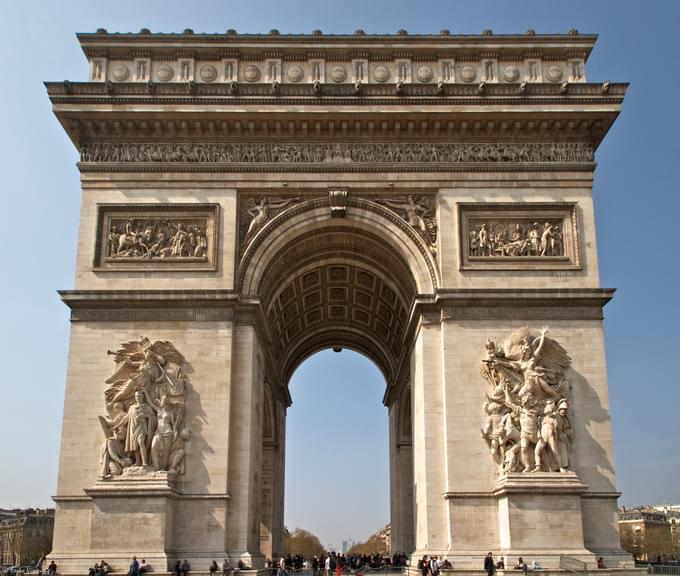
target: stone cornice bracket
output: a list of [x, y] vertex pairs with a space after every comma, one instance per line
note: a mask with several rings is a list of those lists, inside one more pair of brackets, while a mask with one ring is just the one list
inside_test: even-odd
[[94, 290], [59, 291], [62, 300], [71, 310], [71, 322], [124, 321], [182, 321], [213, 322], [230, 321], [234, 319], [234, 309], [239, 300], [235, 292], [226, 290], [126, 290], [116, 291]]
[[329, 194], [329, 198], [331, 218], [343, 218], [346, 216], [348, 192], [347, 188], [340, 189], [336, 188], [329, 188], [328, 192]]

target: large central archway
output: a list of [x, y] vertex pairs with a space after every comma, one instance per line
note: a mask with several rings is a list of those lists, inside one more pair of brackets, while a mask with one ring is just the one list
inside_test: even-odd
[[417, 233], [392, 212], [376, 202], [350, 199], [342, 218], [333, 217], [328, 199], [314, 199], [302, 202], [276, 215], [250, 238], [239, 272], [240, 289], [245, 296], [259, 300], [264, 317], [265, 344], [276, 378], [266, 382], [261, 505], [261, 550], [268, 557], [279, 552], [282, 524], [285, 409], [275, 407], [276, 385], [286, 387], [295, 369], [310, 355], [329, 347], [347, 348], [362, 353], [373, 361], [383, 373], [387, 386], [384, 400], [390, 415], [391, 515], [393, 548], [410, 552], [413, 548], [413, 513], [410, 390], [410, 321], [418, 295], [435, 293], [437, 277], [430, 250]]

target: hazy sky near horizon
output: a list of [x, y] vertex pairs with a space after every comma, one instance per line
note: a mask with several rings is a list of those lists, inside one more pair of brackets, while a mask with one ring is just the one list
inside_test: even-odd
[[[680, 392], [679, 372], [671, 361], [680, 348], [678, 290], [679, 145], [678, 2], [503, 0], [438, 1], [372, 0], [129, 1], [78, 0], [61, 2], [23, 0], [0, 2], [1, 45], [4, 65], [0, 103], [3, 127], [0, 149], [2, 180], [3, 277], [0, 286], [3, 326], [0, 332], [2, 409], [0, 507], [50, 504], [55, 491], [69, 333], [68, 312], [55, 291], [73, 287], [80, 196], [76, 151], [53, 115], [42, 81], [87, 79], [87, 65], [74, 34], [103, 28], [125, 32], [147, 27], [156, 32], [179, 32], [188, 27], [197, 32], [222, 32], [231, 27], [241, 32], [308, 32], [345, 33], [361, 28], [368, 33], [395, 32], [403, 27], [412, 33], [436, 33], [444, 27], [455, 33], [479, 33], [486, 28], [498, 33], [566, 32], [571, 28], [600, 35], [587, 67], [589, 81], [631, 82], [622, 113], [598, 151], [594, 190], [602, 287], [618, 288], [614, 300], [604, 309], [615, 457], [621, 505], [680, 501], [680, 473], [678, 411]], [[346, 538], [362, 539], [388, 521], [387, 417], [380, 402], [385, 382], [372, 364], [355, 354], [325, 352], [304, 363], [291, 382], [294, 405], [289, 411], [286, 486], [286, 525], [314, 530], [325, 544], [339, 545]]]

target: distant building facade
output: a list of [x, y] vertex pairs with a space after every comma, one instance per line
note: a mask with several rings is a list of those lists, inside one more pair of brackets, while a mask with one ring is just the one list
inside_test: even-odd
[[671, 507], [658, 506], [652, 507], [620, 508], [619, 513], [619, 528], [622, 548], [632, 554], [639, 561], [660, 562], [677, 561], [680, 556], [680, 507]]
[[51, 552], [54, 523], [54, 509], [31, 509], [0, 510], [0, 550], [2, 565], [27, 565], [34, 564], [41, 557]]

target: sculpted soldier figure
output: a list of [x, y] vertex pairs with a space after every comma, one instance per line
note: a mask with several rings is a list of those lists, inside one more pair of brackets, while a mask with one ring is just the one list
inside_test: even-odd
[[147, 394], [146, 396], [147, 400], [156, 414], [156, 428], [151, 443], [151, 459], [154, 470], [168, 470], [169, 458], [173, 443], [177, 437], [176, 420], [174, 412], [167, 402], [167, 396], [163, 395], [157, 405]]
[[490, 255], [491, 253], [488, 236], [488, 232], [486, 224], [482, 224], [478, 233], [478, 241], [477, 243], [480, 255]]
[[558, 468], [561, 468], [557, 439], [557, 432], [558, 424], [555, 415], [555, 405], [553, 401], [548, 401], [545, 406], [541, 423], [539, 435], [534, 454], [535, 460], [535, 466], [534, 471], [540, 471], [545, 468], [550, 472], [551, 466], [545, 463], [543, 457], [546, 446], [550, 449], [551, 455], [556, 462]]
[[99, 416], [99, 420], [106, 437], [102, 450], [101, 460], [102, 466], [102, 476], [106, 478], [115, 475], [120, 475], [124, 468], [132, 465], [132, 460], [128, 458], [125, 452], [125, 442], [128, 417], [124, 410], [123, 403], [117, 402], [113, 404], [111, 417]]
[[172, 243], [172, 256], [182, 257], [188, 254], [187, 243], [188, 245], [188, 236], [185, 227], [183, 223], [179, 223], [176, 230]]
[[485, 404], [485, 410], [488, 415], [481, 433], [487, 442], [491, 455], [498, 459], [502, 454], [500, 450], [501, 445], [502, 429], [501, 421], [503, 417], [503, 406], [497, 402], [490, 400]]
[[125, 448], [126, 452], [133, 454], [135, 459], [135, 465], [140, 466], [149, 466], [149, 450], [156, 425], [156, 418], [153, 410], [145, 401], [145, 394], [139, 389], [135, 394], [135, 402], [128, 411], [128, 424]]
[[560, 472], [567, 472], [569, 465], [569, 454], [574, 436], [573, 430], [567, 414], [568, 404], [566, 400], [562, 399], [558, 404], [557, 411], [557, 445], [560, 458]]
[[532, 447], [535, 446], [538, 440], [538, 415], [535, 408], [536, 403], [529, 393], [521, 397], [521, 406], [513, 403], [506, 385], [505, 392], [506, 396], [505, 405], [519, 418], [520, 426], [520, 452], [522, 464], [526, 473], [532, 469]]

